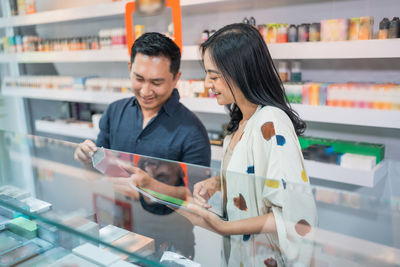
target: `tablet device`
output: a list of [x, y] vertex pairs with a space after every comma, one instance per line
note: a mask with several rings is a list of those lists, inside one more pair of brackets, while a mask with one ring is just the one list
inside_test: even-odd
[[[190, 211], [187, 207], [188, 204], [196, 204], [194, 203], [190, 203], [187, 201], [177, 198], [153, 191], [153, 190], [135, 186], [131, 184], [130, 183], [131, 188], [137, 191], [150, 199], [154, 202], [160, 203], [174, 208], [186, 210], [184, 211]], [[227, 219], [223, 216], [222, 212], [219, 212], [218, 209], [209, 208], [211, 209], [207, 209], [212, 212], [221, 218], [221, 219], [225, 220]]]

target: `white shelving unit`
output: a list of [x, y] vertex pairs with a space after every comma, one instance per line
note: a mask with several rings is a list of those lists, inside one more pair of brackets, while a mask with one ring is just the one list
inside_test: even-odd
[[[69, 21], [89, 19], [101, 17], [120, 16], [125, 14], [125, 6], [128, 0], [114, 2], [70, 8], [39, 12], [34, 14], [15, 16], [8, 18], [0, 18], [0, 28], [9, 27], [27, 26], [34, 25], [54, 23]], [[226, 2], [230, 0], [181, 0], [181, 7], [183, 8], [195, 5], [210, 4], [220, 2]]]
[[[396, 129], [400, 129], [400, 111], [379, 110], [371, 109], [349, 108], [322, 106], [316, 106], [297, 104], [292, 104], [293, 107], [305, 121], [339, 124], [353, 125], [373, 127], [380, 127]], [[104, 104], [108, 104], [119, 99], [131, 96], [131, 93], [112, 93], [100, 92], [78, 91], [37, 89], [25, 88], [14, 88], [4, 87], [2, 93], [4, 95], [39, 99], [43, 99], [63, 101], [69, 101]], [[181, 102], [191, 110], [197, 112], [219, 114], [227, 114], [223, 106], [217, 104], [216, 99], [210, 98], [181, 98]]]
[[[374, 40], [331, 42], [316, 42], [268, 44], [273, 59], [356, 59], [363, 58], [367, 59], [382, 58], [400, 58], [400, 39], [389, 39], [387, 40]], [[303, 105], [293, 104], [294, 108], [305, 121], [352, 125], [400, 129], [400, 111], [392, 111]], [[0, 28], [6, 28], [80, 20], [123, 15], [126, 1], [108, 3], [42, 12], [35, 14], [5, 18], [0, 18]], [[128, 49], [122, 49], [54, 52], [38, 52], [15, 54], [0, 54], [0, 62], [37, 63], [80, 62], [125, 62], [129, 60]], [[129, 94], [113, 93], [102, 93], [81, 91], [41, 90], [26, 88], [2, 88], [2, 94], [24, 97], [55, 100], [107, 104], [121, 98], [127, 97]], [[215, 99], [198, 98], [182, 98], [181, 102], [193, 111], [198, 112], [220, 114], [227, 114], [223, 107], [218, 105]], [[349, 172], [337, 166], [326, 166], [322, 163], [307, 161], [310, 176], [321, 176], [321, 172], [330, 173], [323, 179], [340, 181], [340, 178], [333, 178], [329, 175], [345, 178]], [[79, 129], [71, 130], [71, 125], [54, 126], [45, 121], [36, 121], [37, 129], [43, 131], [85, 138], [92, 138], [96, 134], [84, 132]], [[365, 181], [365, 186], [373, 186], [383, 175], [385, 168], [384, 164], [377, 166], [373, 173], [365, 173], [351, 174], [355, 177], [365, 177], [369, 178], [355, 183], [362, 185]], [[183, 46], [182, 60], [200, 60], [198, 46]], [[237, 2], [230, 0], [181, 0], [182, 7], [228, 2]], [[216, 159], [221, 158], [223, 152], [214, 147], [212, 152]], [[330, 172], [321, 170], [332, 167]], [[65, 130], [62, 126], [69, 126]]]
[[[90, 50], [68, 51], [37, 52], [15, 53], [0, 53], [0, 62], [36, 63], [47, 63], [70, 62], [128, 62], [130, 58], [127, 47], [122, 49], [108, 49]], [[196, 46], [183, 46], [182, 60], [198, 60], [200, 59], [198, 47]]]
[[97, 138], [98, 130], [85, 126], [56, 122], [40, 120], [35, 120], [35, 127], [37, 131], [42, 132], [61, 135], [66, 136], [86, 139], [90, 139], [94, 140]]
[[385, 40], [369, 40], [351, 41], [329, 42], [301, 42], [291, 43], [267, 44], [273, 59], [358, 59], [362, 58], [366, 59], [381, 58], [400, 58], [400, 51], [398, 48], [400, 45], [400, 39], [389, 39]]
[[[376, 40], [353, 41], [335, 42], [318, 42], [296, 43], [268, 44], [273, 59], [286, 59], [290, 60], [299, 59], [358, 59], [363, 58], [367, 59], [382, 58], [400, 58], [400, 50], [396, 48], [400, 47], [400, 38], [398, 39]], [[52, 52], [35, 52], [0, 54], [0, 62], [37, 63], [76, 62], [129, 62], [129, 56], [128, 51], [125, 47], [124, 49], [112, 49]], [[201, 59], [198, 46], [183, 46], [182, 60], [187, 61], [195, 61]]]
[[400, 129], [400, 111], [380, 110], [372, 109], [350, 108], [323, 106], [316, 106], [297, 104], [292, 104], [292, 107], [299, 113], [300, 117], [307, 121], [340, 124], [364, 126], [389, 128]]
[[[305, 165], [308, 176], [313, 178], [349, 184], [367, 187], [373, 187], [383, 178], [387, 175], [388, 171], [388, 167], [386, 162], [384, 161], [379, 164], [373, 169], [370, 171], [360, 170], [356, 169], [344, 168], [337, 165], [308, 160], [305, 160]], [[217, 161], [222, 161], [222, 147], [213, 145], [211, 147], [211, 154], [212, 160]]]
[[212, 145], [211, 146], [211, 159], [214, 161], [222, 161], [223, 154], [223, 150], [222, 146]]
[[122, 1], [118, 2], [115, 2], [93, 5], [78, 7], [75, 8], [59, 9], [48, 11], [39, 12], [34, 14], [15, 16], [7, 18], [0, 18], [0, 28], [9, 27], [26, 26], [42, 24], [53, 23], [78, 20], [95, 18], [100, 17], [104, 17], [124, 14], [125, 5], [128, 1]]
[[4, 54], [0, 55], [0, 61], [8, 62], [29, 63], [47, 63], [70, 62], [128, 62], [129, 58], [128, 49], [102, 49], [100, 50], [91, 50], [69, 51], [36, 52], [17, 53], [11, 54]]
[[[400, 260], [400, 250], [396, 248], [358, 238], [319, 228], [315, 228], [315, 238], [305, 237], [309, 240], [317, 243], [318, 244], [323, 244], [330, 248], [341, 250], [363, 256], [372, 259], [383, 262], [389, 265], [397, 264]], [[340, 266], [357, 266], [361, 264], [357, 260], [349, 261], [344, 264], [342, 257], [335, 257], [329, 253], [324, 253], [318, 249], [316, 249], [316, 254], [322, 255], [320, 254], [328, 255], [329, 263], [332, 264], [337, 264]], [[332, 267], [337, 265], [328, 265]]]
[[361, 186], [373, 188], [380, 180], [386, 176], [388, 172], [388, 168], [387, 163], [383, 161], [370, 171], [360, 170], [356, 169], [344, 168], [334, 164], [325, 163], [309, 160], [305, 160], [305, 165], [308, 176], [314, 178], [331, 181]]
[[190, 109], [191, 111], [196, 112], [208, 113], [221, 114], [227, 114], [227, 113], [224, 108], [224, 106], [221, 106], [217, 104], [217, 100], [212, 98], [182, 98], [181, 97], [180, 102]]
[[120, 99], [132, 96], [132, 93], [124, 93], [100, 92], [68, 90], [57, 90], [43, 89], [21, 88], [17, 88], [3, 87], [2, 95], [23, 97], [37, 99], [42, 99], [62, 101], [80, 102], [87, 103], [108, 104]]
[[[329, 123], [376, 127], [380, 127], [400, 129], [400, 111], [353, 108], [348, 108], [325, 106], [317, 106], [297, 104], [291, 104], [294, 109], [299, 113], [300, 117], [307, 121]], [[227, 114], [223, 107], [217, 104], [216, 99], [208, 98], [184, 98], [180, 101], [193, 111], [198, 112], [221, 114]]]

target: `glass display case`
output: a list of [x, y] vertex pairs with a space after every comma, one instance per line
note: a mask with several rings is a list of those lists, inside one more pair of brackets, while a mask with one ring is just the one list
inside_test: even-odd
[[[99, 148], [93, 153], [92, 164], [85, 165], [74, 160], [74, 153], [78, 144], [49, 138], [1, 131], [0, 139], [0, 266], [20, 265], [25, 266], [127, 266], [131, 265], [146, 266], [297, 266], [392, 266], [400, 263], [400, 198], [393, 196], [383, 184], [370, 189], [359, 188], [333, 189], [313, 182], [309, 183], [306, 173], [302, 176], [303, 184], [254, 176], [251, 172], [219, 174], [221, 170]], [[392, 161], [388, 163], [388, 176], [400, 178], [400, 163]], [[245, 226], [254, 223], [257, 216], [264, 224], [259, 230]], [[359, 229], [352, 229], [353, 220], [359, 220]], [[200, 195], [206, 202], [201, 202]]]

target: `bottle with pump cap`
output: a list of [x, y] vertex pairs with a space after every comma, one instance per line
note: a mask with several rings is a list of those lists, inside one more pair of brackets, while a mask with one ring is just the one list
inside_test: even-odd
[[388, 18], [383, 18], [379, 25], [379, 39], [388, 39], [389, 35], [390, 22]]
[[251, 24], [249, 25], [253, 25], [251, 26], [256, 27], [256, 21], [254, 17], [250, 17], [249, 23]]
[[282, 82], [287, 82], [288, 80], [289, 75], [288, 62], [283, 61], [279, 61], [278, 64], [278, 73], [280, 78]]
[[394, 17], [390, 23], [389, 34], [389, 38], [400, 38], [400, 22], [399, 17]]
[[301, 69], [301, 63], [298, 61], [293, 61], [291, 65], [291, 81], [294, 82], [301, 82], [302, 78]]
[[298, 40], [298, 32], [297, 32], [298, 30], [296, 25], [292, 24], [289, 26], [288, 33], [288, 41], [291, 42], [297, 42]]
[[202, 43], [208, 40], [208, 39], [210, 35], [209, 36], [209, 32], [208, 30], [204, 30], [201, 35], [201, 41]]

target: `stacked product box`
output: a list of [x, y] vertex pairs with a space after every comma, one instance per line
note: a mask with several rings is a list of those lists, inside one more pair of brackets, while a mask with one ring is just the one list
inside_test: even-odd
[[385, 146], [382, 144], [375, 144], [349, 141], [332, 139], [301, 136], [299, 140], [303, 153], [304, 158], [306, 159], [336, 164], [348, 168], [371, 170], [384, 159]]
[[304, 23], [299, 25], [280, 23], [259, 24], [257, 27], [267, 44], [294, 42], [316, 42], [320, 41], [324, 42], [354, 40], [368, 40], [373, 38], [373, 32], [374, 18], [370, 16], [366, 16], [362, 17], [358, 17], [349, 19], [345, 18], [341, 19], [328, 19], [313, 23]]
[[[41, 213], [46, 212], [46, 218], [54, 220], [66, 227], [104, 241], [131, 253], [139, 253], [143, 255], [152, 255], [155, 250], [153, 239], [110, 225], [99, 230], [98, 224], [75, 213], [57, 213], [50, 211], [51, 204], [31, 197], [29, 192], [11, 185], [0, 186], [0, 213], [5, 216], [0, 216], [0, 259], [0, 266], [94, 266], [136, 266], [125, 261], [129, 256], [101, 246], [97, 246], [95, 241], [87, 243], [86, 239], [77, 234], [62, 230], [56, 226], [46, 223], [39, 219], [35, 220], [31, 219], [29, 213]], [[24, 214], [16, 212], [8, 212], [18, 208], [25, 210]]]
[[[34, 0], [9, 0], [10, 9], [11, 13], [12, 16], [23, 15], [33, 14], [36, 13], [36, 1]], [[4, 0], [5, 3], [8, 0]]]
[[209, 91], [205, 89], [204, 82], [203, 80], [180, 80], [178, 83], [177, 87], [180, 93], [181, 98], [182, 97], [213, 97], [213, 96]]
[[4, 83], [5, 87], [12, 87], [45, 89], [64, 90], [73, 90], [80, 91], [84, 90], [89, 91], [118, 92], [122, 92], [123, 93], [132, 91], [132, 87], [130, 79], [116, 78], [100, 78], [91, 76], [87, 77], [58, 76], [57, 76], [22, 76], [18, 77], [4, 77]]
[[104, 29], [100, 30], [98, 36], [89, 36], [65, 38], [49, 39], [41, 38], [38, 36], [25, 35], [5, 36], [0, 39], [0, 52], [9, 53], [38, 52], [70, 51], [83, 50], [112, 49], [122, 49], [126, 47], [126, 34], [124, 28], [114, 28], [112, 29]]
[[291, 103], [299, 103], [309, 105], [316, 105], [357, 108], [364, 108], [388, 110], [400, 110], [400, 84], [385, 83], [381, 84], [361, 83], [347, 83], [339, 84], [317, 83], [285, 83], [284, 85], [288, 98]]

